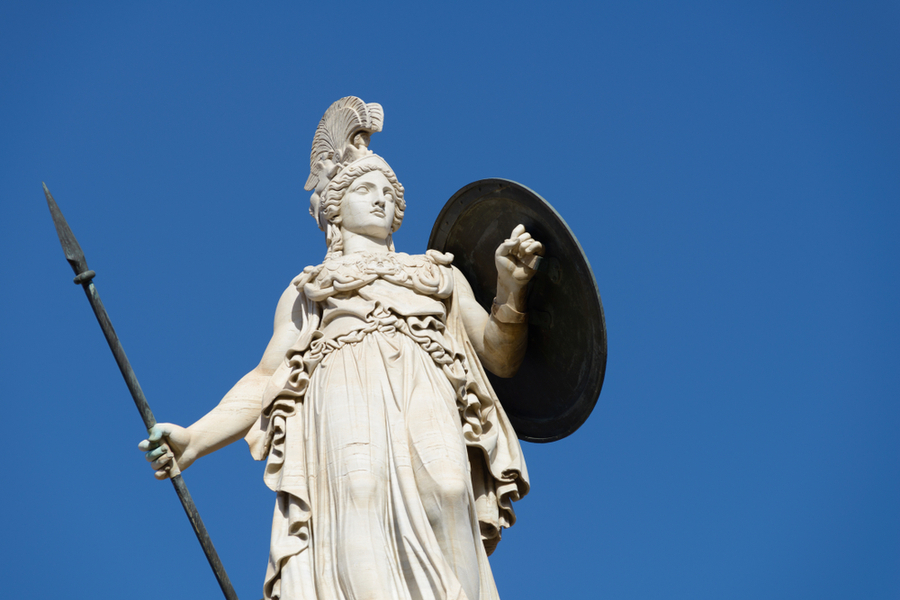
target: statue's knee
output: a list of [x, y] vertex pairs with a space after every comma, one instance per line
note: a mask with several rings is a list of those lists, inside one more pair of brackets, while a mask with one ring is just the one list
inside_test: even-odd
[[357, 504], [377, 502], [383, 499], [386, 494], [386, 482], [381, 478], [376, 476], [369, 472], [361, 471], [355, 471], [345, 474], [342, 478], [343, 494], [349, 499], [351, 503]]
[[431, 500], [425, 505], [430, 521], [440, 520], [446, 517], [448, 512], [466, 508], [468, 504], [468, 486], [466, 481], [460, 477], [453, 476], [435, 480], [429, 495]]
[[467, 499], [468, 493], [468, 485], [466, 480], [461, 477], [451, 477], [441, 483], [441, 493], [444, 498], [448, 500], [458, 500], [463, 502]]

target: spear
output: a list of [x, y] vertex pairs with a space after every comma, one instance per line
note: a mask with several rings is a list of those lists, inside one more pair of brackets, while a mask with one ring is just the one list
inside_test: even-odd
[[[155, 425], [156, 421], [122, 346], [117, 336], [92, 280], [97, 274], [88, 268], [85, 256], [45, 183], [43, 187], [56, 230], [67, 260], [75, 272], [74, 284], [82, 286], [84, 290], [139, 412], [148, 431]], [[172, 460], [169, 474], [174, 488], [210, 565], [227, 600], [239, 600], [233, 588], [180, 473], [176, 461]]]

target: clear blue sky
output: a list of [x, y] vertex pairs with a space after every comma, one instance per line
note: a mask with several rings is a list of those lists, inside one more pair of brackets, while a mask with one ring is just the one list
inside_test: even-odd
[[[575, 434], [555, 444], [524, 444], [533, 486], [491, 562], [504, 599], [895, 599], [900, 597], [900, 407], [898, 400], [900, 162], [900, 10], [896, 2], [629, 2], [442, 4], [237, 2], [5, 2], [0, 9], [0, 251], [4, 264], [0, 355], [7, 450], [0, 557], [4, 595], [11, 598], [215, 598], [219, 592], [170, 485], [156, 482], [136, 447], [143, 428], [87, 304], [61, 253], [40, 189], [46, 180], [82, 244], [107, 307], [158, 419], [188, 424], [205, 413], [262, 354], [278, 296], [295, 274], [324, 255], [324, 240], [307, 213], [308, 152], [315, 127], [327, 105], [346, 94], [383, 104], [387, 120], [371, 146], [391, 163], [407, 190], [407, 219], [396, 238], [399, 250], [420, 253], [442, 204], [461, 186], [484, 177], [513, 178], [544, 195], [568, 221], [590, 257], [604, 302], [610, 337], [606, 385], [591, 419]], [[273, 498], [242, 442], [197, 463], [185, 477], [240, 597], [260, 598]]]

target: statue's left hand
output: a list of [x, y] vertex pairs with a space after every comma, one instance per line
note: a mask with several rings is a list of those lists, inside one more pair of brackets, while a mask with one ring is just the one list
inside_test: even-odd
[[543, 256], [543, 247], [541, 243], [533, 239], [521, 224], [514, 228], [509, 238], [499, 245], [495, 253], [495, 263], [498, 275], [498, 288], [505, 287], [511, 291], [525, 286], [536, 273], [536, 269], [531, 266], [534, 262], [534, 256]]

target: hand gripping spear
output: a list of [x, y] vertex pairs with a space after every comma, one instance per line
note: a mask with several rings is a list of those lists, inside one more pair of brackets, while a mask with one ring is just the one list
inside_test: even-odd
[[[156, 421], [122, 346], [117, 336], [92, 280], [95, 275], [94, 270], [89, 270], [84, 254], [46, 185], [44, 183], [43, 188], [54, 223], [67, 260], [75, 272], [74, 283], [82, 286], [84, 290], [134, 401], [148, 431], [155, 425]], [[227, 600], [239, 600], [233, 588], [180, 473], [177, 464], [173, 459], [169, 473], [172, 483], [210, 565]]]

